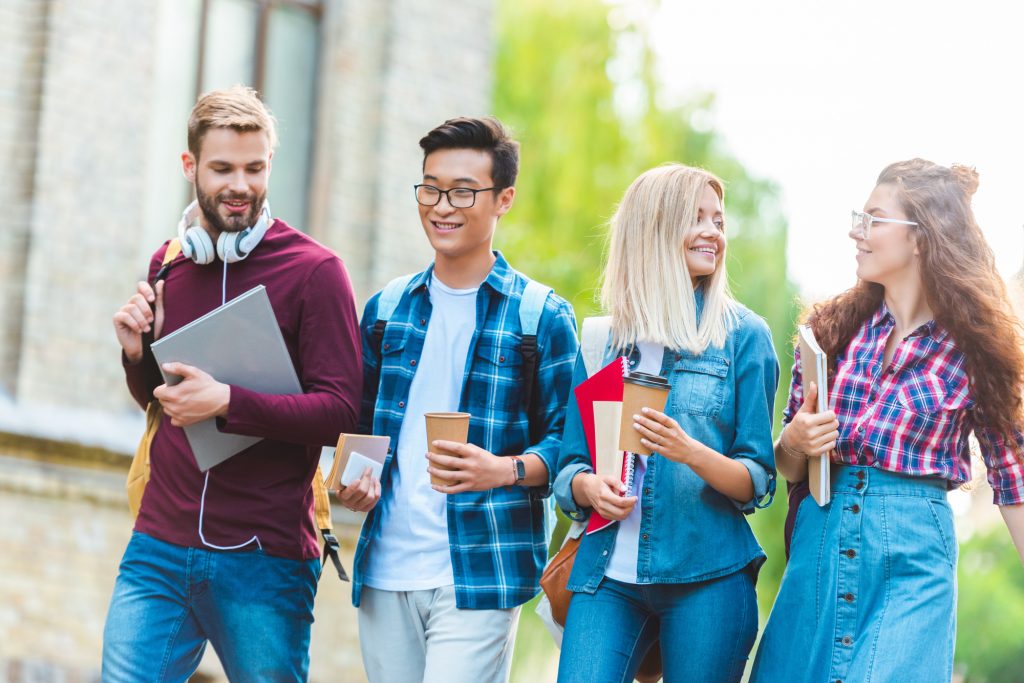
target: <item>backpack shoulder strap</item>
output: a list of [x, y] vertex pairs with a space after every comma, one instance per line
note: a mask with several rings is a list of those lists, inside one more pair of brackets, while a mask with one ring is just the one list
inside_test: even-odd
[[387, 322], [393, 314], [401, 300], [406, 288], [411, 280], [418, 273], [410, 273], [395, 278], [388, 282], [382, 290], [378, 302], [377, 319]]
[[345, 581], [350, 580], [339, 557], [340, 544], [337, 538], [333, 533], [333, 527], [331, 515], [331, 506], [321, 468], [318, 464], [314, 475], [312, 485], [314, 497], [314, 505], [315, 521], [323, 539], [323, 548], [322, 567], [326, 565], [326, 560], [330, 558], [338, 574], [340, 580]]
[[181, 246], [179, 238], [175, 237], [169, 242], [162, 261], [162, 266], [166, 265], [175, 259], [181, 252]]
[[[128, 492], [129, 504], [133, 518], [137, 518], [146, 486], [150, 478], [150, 449], [163, 416], [161, 404], [155, 399], [149, 402], [146, 409], [146, 427], [130, 466], [126, 487]], [[161, 262], [161, 268], [154, 281], [164, 278], [169, 265], [181, 252], [180, 240], [174, 237], [168, 244]], [[152, 342], [152, 331], [143, 336], [145, 352], [149, 354], [149, 346]]]
[[373, 330], [373, 336], [376, 345], [378, 356], [381, 351], [381, 345], [387, 323], [399, 304], [409, 283], [417, 273], [410, 273], [395, 278], [388, 282], [382, 290], [378, 300], [377, 315]]
[[538, 348], [537, 339], [537, 332], [546, 301], [549, 295], [553, 290], [548, 286], [527, 278], [526, 286], [520, 302], [519, 315], [522, 333], [521, 352], [523, 357], [522, 374], [522, 392], [523, 404], [529, 411], [532, 401], [537, 365]]
[[581, 352], [588, 377], [601, 369], [611, 330], [611, 316], [600, 316], [598, 317], [588, 317], [583, 320], [581, 331]]
[[523, 293], [519, 311], [519, 315], [522, 331], [524, 336], [528, 335], [536, 337], [540, 319], [542, 315], [547, 298], [553, 290], [548, 286], [533, 280], [528, 280]]

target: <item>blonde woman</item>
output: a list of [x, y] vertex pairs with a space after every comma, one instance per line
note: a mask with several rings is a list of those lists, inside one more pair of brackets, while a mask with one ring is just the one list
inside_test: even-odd
[[[726, 236], [722, 181], [705, 171], [672, 163], [645, 172], [629, 187], [611, 223], [610, 247], [602, 295], [611, 326], [604, 362], [626, 355], [630, 371], [662, 376], [671, 384], [665, 414], [645, 407], [632, 424], [653, 455], [637, 456], [633, 489], [625, 491], [618, 478], [594, 474], [577, 405], [570, 399], [555, 485], [558, 504], [572, 518], [583, 521], [593, 511], [616, 523], [582, 538], [568, 586], [574, 593], [566, 621], [559, 671], [559, 682], [632, 681], [643, 656], [660, 636], [665, 683], [739, 680], [757, 631], [756, 574], [765, 558], [744, 517], [769, 503], [776, 487], [771, 422], [779, 369], [767, 324], [729, 295], [725, 267]], [[580, 357], [573, 378], [576, 386], [587, 377]]]

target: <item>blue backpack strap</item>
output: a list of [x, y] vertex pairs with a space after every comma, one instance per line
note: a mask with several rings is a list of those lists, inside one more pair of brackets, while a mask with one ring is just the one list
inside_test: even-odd
[[381, 347], [387, 322], [393, 314], [399, 303], [409, 283], [417, 273], [410, 273], [393, 279], [385, 285], [378, 299], [377, 318], [372, 332], [379, 356], [381, 352]]
[[523, 404], [528, 411], [531, 406], [535, 381], [538, 351], [537, 338], [537, 333], [540, 321], [548, 295], [552, 292], [552, 288], [532, 280], [527, 279], [527, 283], [520, 302], [519, 315], [522, 332], [521, 351], [523, 357], [522, 374], [521, 380], [523, 389], [522, 394]]
[[528, 280], [522, 296], [519, 312], [520, 321], [523, 335], [536, 337], [539, 324], [548, 295], [552, 292], [552, 288], [532, 280]]
[[584, 318], [582, 325], [580, 339], [580, 349], [588, 377], [594, 374], [603, 367], [606, 351], [608, 346], [611, 329], [611, 316], [606, 316]]

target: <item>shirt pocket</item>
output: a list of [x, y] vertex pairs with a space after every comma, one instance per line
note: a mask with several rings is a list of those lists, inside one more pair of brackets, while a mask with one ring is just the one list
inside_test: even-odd
[[396, 334], [391, 335], [385, 335], [380, 345], [381, 361], [381, 369], [390, 371], [407, 372], [410, 374], [414, 367], [403, 361], [405, 348], [407, 343], [407, 339], [404, 335]]
[[670, 404], [675, 412], [708, 417], [717, 417], [721, 410], [724, 402], [725, 388], [730, 362], [724, 357], [705, 354], [699, 357], [678, 356], [672, 370], [671, 380]]
[[943, 379], [931, 373], [925, 373], [912, 378], [901, 386], [896, 393], [897, 404], [902, 417], [897, 419], [905, 426], [905, 432], [910, 441], [909, 447], [930, 445], [942, 448], [956, 443], [960, 412], [969, 407], [968, 399], [953, 392], [952, 396]]
[[[415, 373], [415, 368], [405, 358], [406, 338], [398, 333], [384, 337], [380, 346], [381, 357], [377, 377], [377, 391], [375, 407], [375, 421], [380, 416], [389, 415], [391, 419], [401, 420], [405, 413], [408, 388], [405, 389], [406, 395], [405, 400], [399, 400], [396, 394], [402, 391], [402, 384], [407, 387]], [[385, 472], [389, 466], [385, 461]]]
[[518, 413], [522, 390], [522, 371], [523, 359], [519, 339], [500, 338], [498, 339], [480, 339], [474, 352], [473, 377], [470, 400], [471, 405], [489, 410], [499, 410], [506, 413]]
[[901, 408], [923, 419], [940, 420], [950, 415], [952, 412], [970, 407], [968, 399], [955, 394], [951, 395], [945, 382], [939, 376], [929, 373], [925, 373], [912, 378], [901, 386], [897, 392], [897, 399]]

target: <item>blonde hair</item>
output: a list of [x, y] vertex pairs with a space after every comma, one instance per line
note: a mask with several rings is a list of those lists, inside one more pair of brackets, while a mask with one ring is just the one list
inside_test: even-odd
[[607, 265], [604, 272], [601, 296], [602, 304], [611, 317], [613, 343], [619, 348], [626, 348], [640, 340], [661, 344], [669, 348], [698, 354], [710, 347], [723, 347], [735, 319], [735, 302], [728, 290], [723, 250], [719, 253], [716, 271], [699, 282], [704, 291], [702, 315], [698, 323], [695, 293], [686, 261], [685, 234], [696, 224], [701, 200], [706, 187], [711, 187], [721, 201], [724, 197], [723, 181], [707, 171], [673, 163], [647, 170], [630, 185], [610, 222]]
[[238, 132], [264, 132], [268, 137], [271, 149], [275, 148], [278, 142], [276, 131], [276, 120], [253, 88], [241, 85], [236, 85], [229, 88], [209, 92], [200, 96], [192, 110], [188, 122], [188, 149], [198, 159], [203, 138], [210, 128], [229, 128]]

